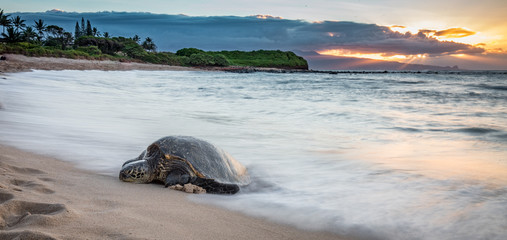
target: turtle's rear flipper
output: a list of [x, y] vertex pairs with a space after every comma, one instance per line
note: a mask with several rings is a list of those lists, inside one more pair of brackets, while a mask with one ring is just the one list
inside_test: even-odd
[[193, 184], [201, 187], [205, 189], [207, 193], [222, 194], [233, 194], [237, 193], [240, 189], [238, 185], [234, 184], [228, 184], [216, 182], [214, 179], [197, 178], [192, 182], [191, 183]]

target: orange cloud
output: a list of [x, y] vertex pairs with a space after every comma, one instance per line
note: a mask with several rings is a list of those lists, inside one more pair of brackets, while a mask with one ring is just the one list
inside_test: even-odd
[[446, 38], [461, 38], [473, 35], [476, 33], [474, 32], [466, 29], [460, 28], [452, 28], [448, 29], [439, 31], [435, 31], [434, 34], [436, 36]]
[[437, 32], [436, 30], [422, 29], [420, 30], [419, 31], [419, 32], [425, 34], [426, 36], [430, 36], [433, 35]]
[[321, 55], [327, 55], [345, 57], [351, 57], [365, 59], [379, 60], [390, 61], [406, 61], [410, 62], [415, 59], [419, 59], [426, 58], [428, 54], [405, 55], [400, 54], [378, 53], [370, 53], [344, 49], [328, 49], [330, 50], [316, 51]]
[[269, 15], [265, 15], [259, 14], [257, 15], [253, 15], [253, 17], [255, 17], [259, 19], [284, 19], [281, 17]]

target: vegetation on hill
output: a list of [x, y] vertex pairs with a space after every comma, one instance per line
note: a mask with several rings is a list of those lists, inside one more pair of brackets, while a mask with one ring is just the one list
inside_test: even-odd
[[244, 51], [231, 51], [209, 52], [209, 54], [216, 56], [223, 56], [229, 61], [231, 65], [243, 66], [266, 67], [280, 68], [297, 69], [308, 69], [308, 64], [306, 60], [302, 57], [298, 56], [294, 53], [289, 51], [285, 51], [275, 50], [274, 51], [268, 50], [259, 50], [257, 51], [246, 52]]
[[293, 69], [308, 69], [308, 64], [306, 60], [292, 52], [288, 51], [273, 50], [243, 51], [232, 51], [206, 52], [202, 50], [194, 48], [185, 48], [177, 51], [176, 56], [189, 57], [190, 65], [203, 66], [230, 66], [228, 65], [240, 66], [282, 68]]
[[131, 61], [184, 66], [214, 67], [239, 66], [264, 67], [299, 69], [309, 69], [306, 60], [291, 52], [264, 50], [247, 52], [237, 51], [208, 52], [194, 48], [179, 49], [176, 53], [156, 51], [157, 47], [151, 38], [147, 37], [141, 44], [140, 37], [136, 35], [132, 38], [120, 37], [113, 37], [107, 32], [102, 33], [92, 26], [91, 22], [82, 18], [80, 23], [76, 21], [74, 33], [67, 32], [61, 27], [54, 25], [48, 25], [41, 19], [34, 21], [33, 26], [28, 26], [26, 22], [18, 16], [12, 17], [0, 9], [0, 23], [2, 30], [0, 41], [0, 53], [11, 53], [32, 56], [61, 57], [70, 58], [127, 61]]

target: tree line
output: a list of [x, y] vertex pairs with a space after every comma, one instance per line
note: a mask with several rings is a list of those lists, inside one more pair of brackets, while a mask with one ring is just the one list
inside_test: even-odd
[[18, 16], [11, 16], [0, 9], [0, 23], [2, 30], [0, 41], [0, 53], [8, 53], [21, 54], [29, 56], [39, 56], [92, 59], [99, 60], [132, 61], [171, 65], [209, 67], [225, 67], [230, 65], [256, 67], [270, 67], [296, 69], [308, 69], [307, 61], [292, 52], [285, 52], [278, 50], [263, 50], [247, 52], [241, 51], [223, 51], [217, 52], [205, 51], [194, 48], [182, 48], [175, 53], [167, 52], [157, 52], [155, 42], [148, 36], [141, 44], [139, 35], [129, 38], [118, 36], [112, 36], [107, 32], [101, 33], [97, 28], [92, 26], [91, 21], [83, 18], [75, 24], [74, 33], [67, 32], [63, 28], [56, 25], [48, 25], [41, 19], [37, 20], [30, 26]]
[[[108, 32], [100, 33], [97, 28], [92, 26], [90, 20], [86, 20], [86, 25], [84, 17], [81, 20], [81, 25], [77, 20], [76, 23], [74, 34], [65, 31], [62, 27], [55, 25], [48, 25], [41, 19], [34, 21], [33, 25], [29, 26], [20, 16], [13, 16], [4, 13], [4, 10], [0, 9], [0, 24], [2, 27], [2, 32], [0, 41], [8, 43], [27, 42], [43, 46], [54, 47], [60, 47], [64, 50], [70, 47], [76, 47], [81, 38], [95, 37], [108, 39], [112, 37]], [[132, 39], [144, 49], [147, 51], [154, 52], [156, 51], [156, 46], [152, 39], [148, 36], [141, 44], [139, 35], [135, 35]]]

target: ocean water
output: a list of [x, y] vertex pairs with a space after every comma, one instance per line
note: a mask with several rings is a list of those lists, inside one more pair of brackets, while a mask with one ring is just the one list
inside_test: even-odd
[[117, 72], [87, 71], [35, 71], [0, 75], [0, 143], [74, 162], [77, 166], [116, 177], [123, 162], [136, 156], [153, 141], [167, 135], [190, 135], [207, 140], [224, 149], [246, 166], [254, 181], [234, 196], [204, 195], [189, 195], [190, 200], [215, 205], [304, 229], [329, 231], [358, 239], [507, 239], [507, 74], [294, 74], [198, 72], [132, 71]]

